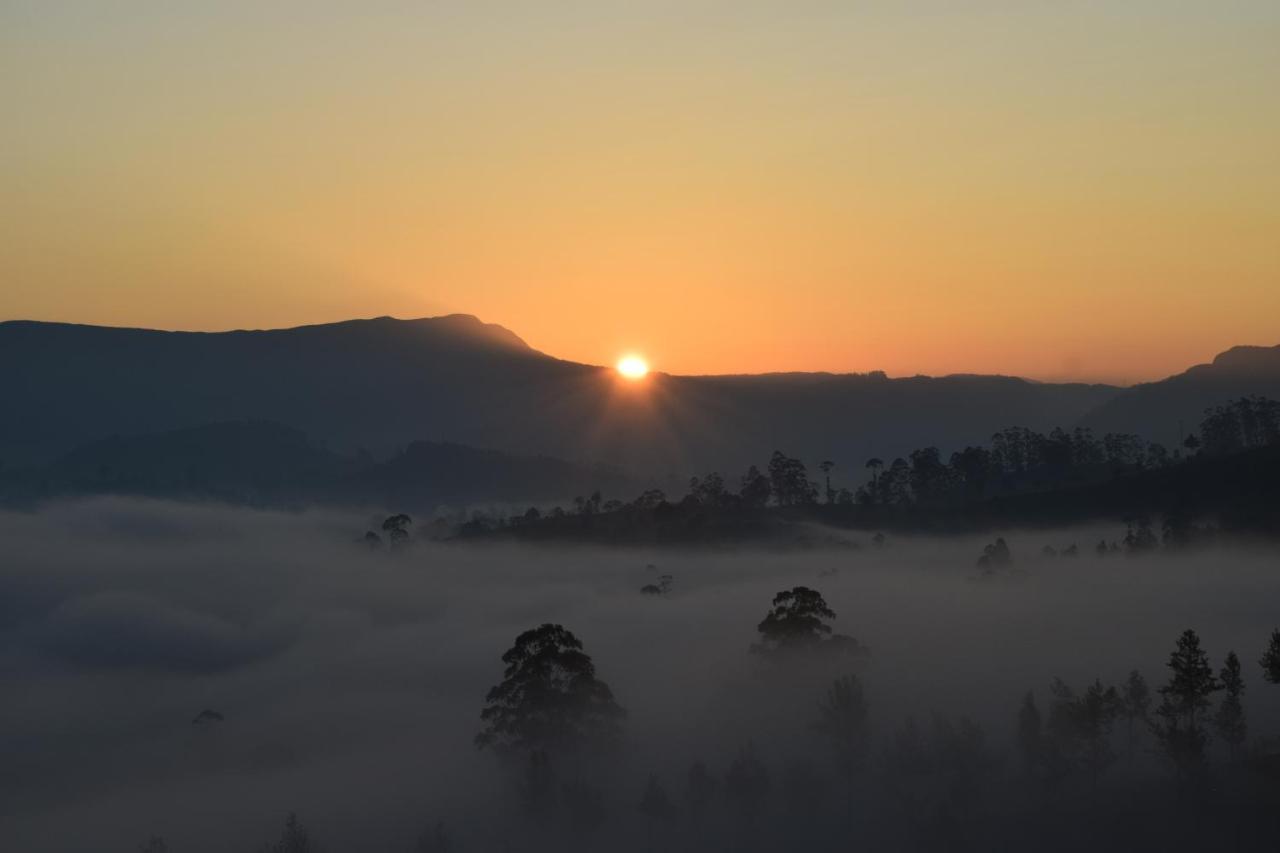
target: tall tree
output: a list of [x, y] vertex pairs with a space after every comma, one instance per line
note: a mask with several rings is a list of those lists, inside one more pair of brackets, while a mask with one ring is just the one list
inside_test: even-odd
[[1198, 776], [1203, 767], [1208, 734], [1199, 715], [1211, 705], [1209, 697], [1220, 688], [1206, 654], [1201, 648], [1199, 638], [1194, 630], [1187, 629], [1180, 637], [1167, 665], [1170, 671], [1169, 681], [1159, 688], [1161, 702], [1156, 711], [1157, 721], [1153, 728], [1164, 752], [1172, 761], [1180, 778]]
[[758, 509], [765, 506], [769, 501], [772, 491], [769, 479], [762, 474], [756, 466], [752, 465], [741, 479], [739, 497], [745, 507]]
[[1228, 747], [1230, 759], [1234, 762], [1239, 749], [1243, 744], [1247, 735], [1247, 727], [1244, 708], [1241, 699], [1244, 688], [1240, 661], [1234, 651], [1229, 651], [1219, 675], [1219, 680], [1222, 686], [1223, 694], [1214, 718], [1215, 728]]
[[1263, 668], [1265, 680], [1272, 684], [1280, 684], [1280, 628], [1272, 632], [1269, 641], [1268, 646], [1260, 660], [1260, 664]]
[[538, 750], [571, 751], [581, 747], [608, 745], [619, 738], [625, 712], [616, 702], [608, 685], [596, 677], [594, 664], [576, 636], [560, 625], [549, 623], [521, 634], [502, 659], [506, 665], [503, 681], [488, 692], [481, 716], [484, 726], [476, 738], [477, 747], [491, 747], [501, 752]]
[[1151, 692], [1146, 681], [1137, 669], [1131, 671], [1121, 691], [1121, 712], [1127, 722], [1127, 752], [1130, 765], [1133, 763], [1135, 739], [1135, 727], [1139, 723], [1150, 725]]
[[830, 475], [830, 471], [835, 467], [835, 463], [830, 460], [823, 460], [819, 465], [820, 470], [822, 470], [825, 480], [825, 499], [827, 504], [834, 504], [834, 493], [831, 486]]
[[807, 475], [807, 469], [801, 460], [789, 457], [779, 451], [774, 451], [769, 462], [769, 480], [774, 497], [780, 506], [794, 506], [814, 503], [815, 498], [815, 490]]
[[871, 471], [871, 479], [868, 493], [871, 498], [872, 503], [879, 503], [879, 488], [878, 475], [884, 464], [882, 460], [873, 456], [865, 462], [865, 467]]

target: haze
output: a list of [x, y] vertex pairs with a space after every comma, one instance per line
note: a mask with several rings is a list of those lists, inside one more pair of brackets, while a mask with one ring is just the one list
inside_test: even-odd
[[466, 311], [517, 329], [534, 347], [570, 360], [609, 365], [623, 352], [643, 352], [657, 370], [680, 373], [883, 369], [892, 374], [978, 372], [1123, 381], [1162, 377], [1239, 343], [1274, 344], [1280, 307], [1280, 113], [1275, 109], [1280, 9], [1274, 2], [824, 3], [379, 4], [357, 10], [330, 3], [10, 2], [0, 5], [0, 106], [8, 117], [0, 173], [0, 317], [186, 329], [274, 327], [387, 314], [409, 317]]
[[[16, 686], [0, 709], [0, 745], [9, 771], [0, 783], [7, 850], [128, 850], [153, 833], [182, 853], [257, 849], [294, 809], [325, 850], [645, 850], [646, 833], [636, 803], [651, 772], [678, 798], [690, 762], [703, 759], [719, 780], [742, 745], [753, 739], [774, 780], [755, 828], [759, 841], [809, 832], [831, 844], [848, 830], [878, 849], [916, 849], [908, 827], [928, 814], [902, 816], [879, 782], [894, 763], [887, 753], [906, 716], [967, 715], [981, 725], [996, 766], [987, 796], [965, 810], [949, 841], [1034, 838], [1047, 850], [1058, 832], [1089, 849], [1110, 849], [1137, 780], [1151, 786], [1136, 814], [1148, 843], [1163, 813], [1176, 807], [1170, 772], [1144, 732], [1136, 766], [1121, 761], [1104, 776], [1105, 819], [1076, 822], [1074, 809], [1099, 809], [1077, 777], [1031, 814], [1009, 817], [1024, 804], [1015, 734], [1017, 704], [1028, 689], [1047, 705], [1049, 680], [1118, 682], [1135, 666], [1157, 684], [1177, 632], [1195, 625], [1215, 660], [1234, 648], [1246, 659], [1252, 732], [1273, 734], [1280, 691], [1261, 682], [1252, 659], [1273, 626], [1280, 585], [1271, 551], [1237, 547], [1136, 559], [1043, 559], [1038, 550], [1121, 535], [1117, 526], [1008, 532], [1019, 571], [986, 577], [972, 564], [984, 538], [893, 538], [880, 550], [864, 535], [841, 536], [863, 548], [793, 553], [447, 547], [420, 544], [402, 552], [371, 551], [350, 541], [362, 518], [349, 513], [281, 513], [111, 499], [54, 504], [39, 514], [0, 513], [6, 558], [0, 570], [0, 677]], [[579, 635], [629, 714], [622, 752], [603, 778], [609, 821], [591, 833], [549, 837], [520, 815], [518, 778], [472, 745], [484, 692], [501, 677], [501, 655], [519, 631], [543, 621], [563, 622]], [[801, 670], [779, 680], [747, 652], [774, 592], [798, 584], [818, 587], [837, 612], [836, 626], [870, 649], [857, 668], [871, 707], [872, 752], [853, 830], [821, 809], [841, 801], [829, 753], [810, 728], [825, 681]], [[802, 828], [793, 820], [791, 768], [804, 761], [828, 789]], [[416, 834], [442, 821], [456, 847], [412, 847]], [[718, 793], [710, 826], [734, 840], [732, 802]], [[663, 572], [675, 577], [670, 595], [646, 598], [637, 591]], [[206, 707], [226, 717], [210, 727], [191, 722]]]

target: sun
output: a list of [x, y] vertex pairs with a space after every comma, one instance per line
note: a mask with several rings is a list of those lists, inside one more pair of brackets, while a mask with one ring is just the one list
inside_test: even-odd
[[616, 368], [619, 374], [625, 378], [631, 380], [639, 380], [646, 376], [649, 371], [649, 367], [646, 361], [641, 357], [634, 355], [628, 355], [621, 358], [617, 363]]

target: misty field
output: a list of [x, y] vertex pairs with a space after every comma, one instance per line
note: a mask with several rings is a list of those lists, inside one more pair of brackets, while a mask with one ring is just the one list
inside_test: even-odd
[[[284, 513], [101, 499], [0, 515], [0, 680], [0, 842], [13, 851], [130, 851], [160, 835], [172, 851], [253, 851], [276, 838], [291, 811], [325, 851], [778, 849], [779, 840], [825, 839], [828, 849], [1069, 849], [1169, 845], [1208, 850], [1224, 837], [1243, 849], [1267, 849], [1277, 786], [1230, 758], [1220, 738], [1209, 742], [1210, 783], [1202, 789], [1182, 784], [1142, 724], [1131, 749], [1123, 719], [1106, 736], [1113, 756], [1096, 779], [1070, 772], [1050, 786], [1027, 782], [1017, 737], [1019, 708], [1029, 690], [1047, 718], [1055, 676], [1079, 691], [1095, 680], [1119, 686], [1137, 668], [1157, 693], [1178, 635], [1195, 628], [1216, 670], [1230, 649], [1242, 659], [1250, 745], [1280, 734], [1280, 688], [1265, 682], [1257, 662], [1280, 618], [1280, 576], [1274, 551], [1220, 547], [1187, 553], [1096, 557], [1093, 545], [1124, 533], [1112, 528], [1004, 532], [1015, 560], [996, 572], [974, 566], [991, 537], [887, 539], [844, 533], [846, 546], [804, 551], [524, 549], [413, 543], [397, 551], [371, 551], [355, 542], [369, 520], [347, 512]], [[591, 814], [565, 817], [529, 807], [526, 768], [474, 746], [486, 692], [503, 678], [502, 655], [521, 632], [558, 622], [576, 634], [627, 715], [617, 750], [557, 766], [558, 780], [591, 785]], [[833, 628], [858, 640], [859, 653], [835, 661], [780, 668], [748, 652], [776, 592], [799, 586], [817, 589], [836, 613]], [[814, 723], [831, 679], [856, 673], [868, 710], [869, 748], [847, 790]], [[907, 772], [908, 716], [926, 747], [949, 729], [967, 736], [973, 766]], [[746, 755], [767, 779], [743, 810], [725, 776]], [[699, 760], [716, 785], [699, 822], [688, 815], [688, 771]], [[670, 807], [663, 811], [645, 793], [652, 776]], [[667, 594], [640, 594], [669, 574]], [[1076, 558], [1041, 555], [1073, 544]]]

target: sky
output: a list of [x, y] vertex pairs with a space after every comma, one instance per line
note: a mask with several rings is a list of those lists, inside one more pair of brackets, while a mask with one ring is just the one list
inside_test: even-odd
[[464, 311], [507, 326], [543, 352], [588, 363], [611, 363], [624, 351], [642, 352], [656, 368], [675, 373], [884, 370], [893, 375], [987, 372], [1128, 382], [1169, 375], [1235, 344], [1280, 344], [1280, 5], [1270, 0], [785, 2], [305, 2], [0, 2], [0, 317], [183, 329], [269, 328], [383, 315], [414, 317]]

